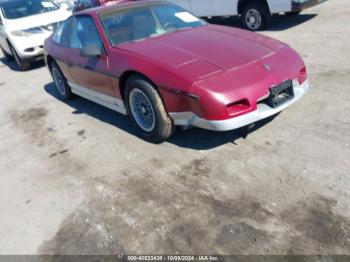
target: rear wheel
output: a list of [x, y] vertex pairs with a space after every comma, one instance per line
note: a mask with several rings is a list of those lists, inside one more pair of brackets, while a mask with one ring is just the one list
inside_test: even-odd
[[270, 12], [266, 4], [259, 2], [253, 2], [247, 4], [244, 9], [241, 16], [242, 22], [242, 26], [246, 29], [253, 31], [259, 31], [264, 29], [268, 26], [270, 22], [271, 16]]
[[50, 65], [50, 68], [53, 79], [57, 90], [59, 94], [63, 100], [68, 100], [72, 98], [73, 96], [71, 89], [68, 84], [67, 81], [59, 67], [55, 61], [52, 61]]
[[12, 61], [13, 60], [13, 56], [9, 54], [1, 47], [0, 48], [1, 50], [3, 55], [7, 62], [8, 61]]
[[11, 51], [14, 58], [18, 67], [19, 67], [20, 71], [26, 71], [30, 69], [31, 65], [29, 62], [30, 61], [26, 61], [20, 58], [15, 49], [11, 46], [10, 47]]
[[141, 76], [131, 76], [127, 82], [125, 92], [125, 100], [128, 113], [134, 124], [148, 141], [155, 143], [161, 143], [168, 139], [173, 133], [174, 129], [174, 125], [167, 113], [159, 94], [153, 85], [148, 80]]

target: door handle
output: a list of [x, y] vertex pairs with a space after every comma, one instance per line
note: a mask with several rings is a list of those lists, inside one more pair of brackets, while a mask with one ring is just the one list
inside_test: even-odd
[[71, 68], [73, 67], [73, 64], [68, 63], [68, 67]]

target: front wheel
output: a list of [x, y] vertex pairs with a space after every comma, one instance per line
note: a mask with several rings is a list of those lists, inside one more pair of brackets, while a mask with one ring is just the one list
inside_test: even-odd
[[268, 8], [265, 4], [258, 2], [254, 2], [247, 4], [241, 16], [242, 22], [242, 26], [246, 29], [253, 31], [259, 31], [265, 29], [268, 25], [270, 21], [271, 17], [271, 14]]
[[159, 94], [153, 85], [146, 79], [140, 76], [131, 76], [127, 82], [125, 92], [125, 100], [128, 113], [134, 124], [148, 141], [155, 143], [161, 143], [168, 139], [173, 133], [174, 129], [174, 125], [167, 113]]
[[11, 51], [14, 58], [18, 67], [19, 67], [20, 71], [26, 71], [30, 69], [31, 65], [29, 61], [26, 61], [20, 58], [15, 49], [11, 46], [10, 47]]

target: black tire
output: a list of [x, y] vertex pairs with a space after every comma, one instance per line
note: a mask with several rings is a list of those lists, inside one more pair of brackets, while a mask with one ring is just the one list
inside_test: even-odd
[[12, 55], [8, 54], [2, 47], [0, 48], [6, 61], [12, 61], [14, 59]]
[[[260, 31], [268, 27], [270, 23], [271, 19], [271, 14], [268, 7], [265, 3], [257, 2], [253, 2], [246, 4], [246, 5], [241, 15], [242, 24], [243, 28], [244, 28], [251, 31]], [[249, 20], [252, 19], [253, 21]]]
[[[130, 77], [127, 81], [125, 91], [125, 101], [127, 112], [131, 119], [133, 123], [141, 133], [145, 139], [153, 143], [161, 143], [167, 140], [173, 133], [175, 128], [173, 122], [167, 113], [162, 100], [158, 92], [151, 82], [141, 76], [135, 75]], [[146, 96], [147, 100], [151, 106], [151, 110], [144, 112], [139, 108], [139, 112], [135, 112], [136, 105], [130, 105], [130, 103], [133, 103], [132, 97], [134, 93], [138, 93], [142, 95]], [[145, 116], [149, 114], [151, 112], [154, 123], [152, 121], [152, 126], [149, 130], [145, 130], [138, 122], [143, 120], [137, 120], [134, 115], [140, 114]]]
[[52, 77], [53, 77], [54, 83], [59, 94], [62, 100], [69, 100], [73, 98], [73, 93], [71, 92], [71, 88], [70, 88], [64, 75], [60, 69], [58, 65], [55, 61], [52, 61], [50, 65], [50, 69]]
[[26, 71], [30, 69], [31, 67], [31, 65], [29, 61], [24, 60], [19, 57], [15, 49], [10, 45], [10, 48], [13, 56], [20, 71]]

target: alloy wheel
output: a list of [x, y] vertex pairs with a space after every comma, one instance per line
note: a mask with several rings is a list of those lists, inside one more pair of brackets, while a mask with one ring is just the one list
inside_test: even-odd
[[57, 88], [57, 89], [62, 96], [65, 96], [65, 85], [63, 77], [59, 70], [55, 67], [53, 67], [52, 72], [53, 77], [55, 84]]
[[129, 103], [131, 112], [137, 124], [143, 131], [148, 132], [152, 132], [155, 127], [155, 115], [153, 107], [150, 101], [144, 92], [139, 89], [135, 88], [133, 89], [132, 89], [129, 95]]
[[262, 23], [263, 22], [262, 17], [260, 13], [257, 9], [249, 9], [246, 14], [245, 19], [247, 27], [252, 30], [257, 30], [261, 27]]

